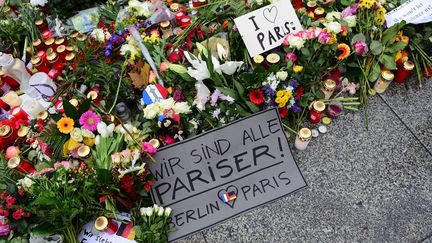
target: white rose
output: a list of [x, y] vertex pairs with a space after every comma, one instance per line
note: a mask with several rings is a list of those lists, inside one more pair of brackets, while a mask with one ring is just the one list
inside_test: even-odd
[[80, 128], [74, 128], [71, 132], [70, 134], [71, 138], [77, 142], [82, 142], [83, 140], [83, 138], [82, 133]]
[[288, 38], [289, 47], [291, 48], [295, 48], [299, 50], [302, 48], [303, 48], [305, 42], [301, 37], [293, 36], [293, 35]]
[[173, 98], [167, 98], [169, 99], [164, 99], [159, 101], [158, 103], [161, 109], [163, 110], [170, 109], [174, 106], [175, 102]]
[[90, 35], [97, 41], [100, 42], [104, 42], [105, 38], [104, 31], [102, 29], [98, 28], [92, 31]]
[[356, 25], [356, 15], [350, 15], [352, 16], [348, 16], [343, 19], [346, 23], [347, 22], [348, 27], [355, 27]]
[[286, 80], [287, 76], [288, 78], [288, 73], [285, 71], [280, 71], [276, 73], [276, 76], [278, 80], [282, 81]]
[[19, 185], [23, 187], [23, 188], [27, 190], [30, 189], [30, 188], [34, 182], [33, 181], [33, 180], [26, 176], [22, 179], [20, 179], [17, 181], [17, 185]]
[[176, 113], [180, 113], [187, 114], [191, 113], [191, 111], [190, 107], [187, 102], [178, 102], [173, 106], [173, 109]]
[[340, 23], [336, 22], [330, 22], [326, 24], [325, 25], [330, 33], [338, 34], [339, 33], [342, 31], [342, 27]]
[[94, 133], [86, 129], [83, 129], [82, 127], [81, 132], [82, 136], [86, 138], [95, 138], [95, 137]]
[[158, 103], [154, 103], [145, 107], [144, 112], [144, 117], [147, 119], [153, 119], [157, 117], [162, 111], [161, 108]]
[[45, 6], [48, 1], [46, 0], [30, 0], [30, 4], [33, 6], [41, 6], [41, 7]]
[[341, 13], [339, 12], [334, 11], [332, 12], [327, 13], [326, 17], [325, 17], [328, 22], [339, 20], [341, 19]]

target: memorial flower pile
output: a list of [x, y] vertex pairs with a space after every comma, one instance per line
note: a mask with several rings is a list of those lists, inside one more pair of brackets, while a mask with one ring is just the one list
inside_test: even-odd
[[168, 232], [176, 230], [170, 227], [171, 208], [153, 204], [150, 194], [156, 179], [149, 167], [149, 163], [161, 163], [152, 158], [163, 148], [266, 109], [277, 109], [287, 135], [298, 149], [305, 149], [310, 140], [331, 130], [331, 122], [345, 112], [357, 111], [360, 105], [367, 108], [368, 96], [384, 92], [389, 86], [406, 83], [413, 74], [420, 85], [432, 75], [431, 44], [432, 29], [430, 24], [409, 24], [402, 20], [389, 26], [385, 18], [401, 1], [358, 0], [354, 1], [291, 1], [302, 27], [285, 33], [269, 34], [269, 43], [280, 37], [281, 45], [251, 57], [234, 19], [277, 1], [258, 0], [236, 1], [138, 1], [51, 1], [0, 1], [0, 95], [0, 239], [58, 236], [66, 242], [77, 242], [81, 230], [90, 222], [92, 234], [120, 235], [127, 240], [142, 242], [168, 242]]

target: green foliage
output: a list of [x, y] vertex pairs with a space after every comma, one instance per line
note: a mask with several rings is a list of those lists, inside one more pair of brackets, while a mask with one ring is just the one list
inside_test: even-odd
[[69, 135], [61, 133], [58, 129], [56, 125], [57, 124], [49, 124], [43, 131], [40, 136], [39, 139], [40, 139], [48, 144], [53, 150], [53, 154], [52, 159], [55, 160], [61, 160], [63, 157], [63, 146], [69, 138]]

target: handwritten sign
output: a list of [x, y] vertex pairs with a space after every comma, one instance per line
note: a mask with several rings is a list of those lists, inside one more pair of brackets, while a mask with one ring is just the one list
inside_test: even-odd
[[234, 122], [184, 141], [160, 149], [155, 156], [157, 163], [148, 162], [150, 169], [156, 180], [151, 192], [154, 203], [174, 209], [169, 221], [170, 227], [175, 227], [176, 231], [169, 234], [169, 240], [173, 241], [211, 226], [305, 187], [306, 183], [293, 158], [276, 109], [271, 109]]
[[432, 22], [432, 0], [409, 0], [397, 8], [393, 10], [386, 15], [386, 23], [388, 27], [390, 27], [397, 23], [398, 23], [404, 20], [408, 23], [418, 24]]
[[131, 222], [127, 222], [131, 219], [128, 216], [118, 215], [116, 216], [121, 220], [125, 220], [124, 222], [116, 221], [118, 228], [117, 232], [110, 234], [103, 232], [99, 232], [93, 229], [94, 224], [94, 220], [91, 221], [84, 226], [78, 237], [78, 242], [83, 243], [136, 243], [136, 241], [127, 239], [129, 238], [133, 238], [135, 233], [134, 232], [133, 226]]
[[303, 29], [302, 28], [301, 24], [290, 1], [291, 0], [281, 0], [277, 2], [256, 10], [247, 14], [234, 19], [236, 25], [248, 50], [249, 54], [253, 56], [257, 55], [281, 45], [285, 36], [289, 33], [295, 33]]

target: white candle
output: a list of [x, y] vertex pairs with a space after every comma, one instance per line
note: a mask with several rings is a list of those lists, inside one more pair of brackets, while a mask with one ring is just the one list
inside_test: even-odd
[[10, 91], [6, 93], [1, 99], [11, 107], [18, 106], [20, 106], [22, 102], [17, 93], [13, 91]]
[[308, 128], [301, 128], [297, 136], [295, 141], [295, 145], [296, 149], [301, 150], [305, 150], [310, 141], [312, 134], [311, 130]]
[[33, 99], [28, 99], [24, 101], [22, 105], [22, 109], [33, 119], [35, 119], [39, 116], [38, 115], [45, 111], [45, 109], [37, 100]]

